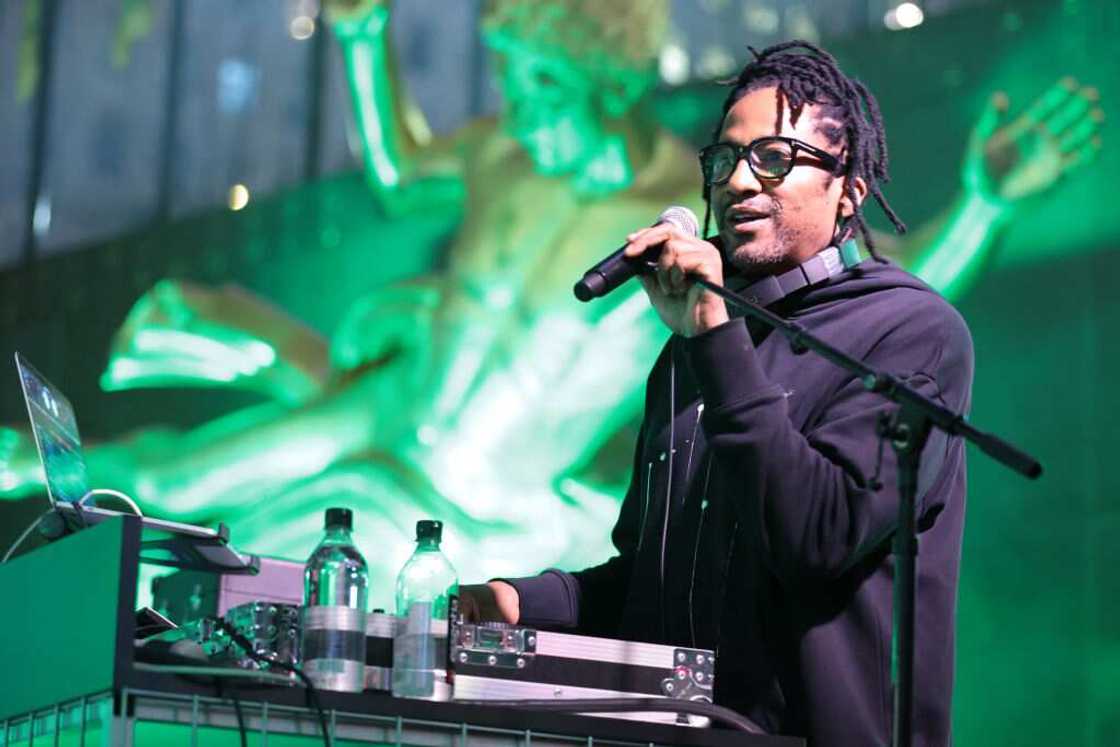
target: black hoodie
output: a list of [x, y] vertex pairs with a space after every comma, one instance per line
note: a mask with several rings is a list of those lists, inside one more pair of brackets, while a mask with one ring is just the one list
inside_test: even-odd
[[[785, 338], [736, 319], [692, 339], [672, 336], [648, 378], [644, 420], [637, 447], [631, 483], [611, 537], [619, 554], [601, 565], [571, 574], [553, 569], [533, 578], [511, 580], [520, 593], [523, 624], [573, 626], [588, 634], [717, 649], [716, 701], [744, 713], [772, 733], [807, 736], [811, 745], [887, 745], [891, 728], [890, 650], [893, 564], [889, 544], [897, 519], [896, 459], [889, 444], [880, 450], [875, 426], [880, 413], [896, 408], [841, 369], [810, 352], [794, 354]], [[869, 261], [780, 301], [773, 309], [856, 359], [899, 376], [922, 393], [955, 410], [968, 410], [973, 368], [972, 342], [961, 316], [927, 285], [893, 265]], [[965, 501], [964, 443], [935, 431], [923, 452], [918, 505], [919, 546], [916, 620], [915, 745], [949, 744], [956, 597]], [[882, 489], [870, 487], [877, 470]]]

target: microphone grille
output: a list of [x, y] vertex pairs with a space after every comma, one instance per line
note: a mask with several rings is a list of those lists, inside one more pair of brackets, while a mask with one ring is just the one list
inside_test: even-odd
[[699, 233], [699, 226], [697, 218], [693, 211], [686, 207], [680, 206], [670, 206], [663, 211], [659, 216], [658, 223], [669, 223], [691, 236], [697, 236]]

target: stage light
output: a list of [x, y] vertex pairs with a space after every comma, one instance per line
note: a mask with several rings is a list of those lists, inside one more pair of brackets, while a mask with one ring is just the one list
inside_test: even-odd
[[315, 31], [315, 22], [313, 18], [307, 15], [298, 15], [293, 18], [289, 25], [289, 31], [292, 38], [298, 40], [305, 40], [311, 37]]
[[689, 76], [690, 60], [689, 53], [678, 43], [668, 43], [662, 49], [659, 56], [659, 72], [663, 81], [670, 85], [680, 85], [686, 82]]
[[32, 230], [35, 237], [40, 239], [47, 235], [50, 228], [52, 220], [52, 203], [49, 195], [40, 195], [36, 201], [34, 206], [32, 224]]
[[244, 208], [248, 203], [250, 199], [250, 192], [244, 184], [238, 183], [232, 186], [229, 191], [229, 197], [228, 202], [230, 210], [238, 211]]
[[710, 45], [702, 51], [696, 67], [700, 77], [707, 79], [713, 79], [725, 76], [733, 72], [735, 65], [735, 59], [727, 49], [717, 45]]
[[912, 2], [903, 2], [888, 11], [884, 16], [884, 25], [891, 30], [900, 30], [913, 28], [921, 24], [924, 20], [924, 13], [918, 5]]
[[781, 20], [779, 12], [767, 4], [756, 2], [747, 2], [742, 9], [742, 20], [745, 27], [750, 30], [765, 34], [774, 34], [779, 31]]

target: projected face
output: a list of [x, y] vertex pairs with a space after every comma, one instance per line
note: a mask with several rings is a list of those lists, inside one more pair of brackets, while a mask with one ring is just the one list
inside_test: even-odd
[[496, 54], [499, 79], [505, 101], [504, 123], [506, 131], [524, 146], [539, 173], [554, 175], [572, 173], [603, 150], [605, 135], [597, 110], [594, 78], [579, 66], [559, 56], [551, 55], [505, 33], [494, 31], [486, 35], [486, 42]]

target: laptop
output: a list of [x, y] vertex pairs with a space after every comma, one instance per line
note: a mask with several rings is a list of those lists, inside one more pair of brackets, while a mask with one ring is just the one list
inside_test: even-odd
[[[26, 358], [17, 352], [15, 359], [34, 438], [44, 473], [49, 501], [53, 509], [64, 517], [69, 525], [89, 525], [126, 514], [121, 512], [82, 504], [83, 498], [89, 494], [88, 476], [74, 409], [65, 395], [34, 368]], [[260, 559], [235, 551], [228, 543], [228, 529], [221, 524], [218, 530], [172, 521], [141, 517], [142, 527], [149, 532], [158, 532], [162, 536], [142, 541], [142, 561], [167, 566], [234, 573], [256, 573]]]

